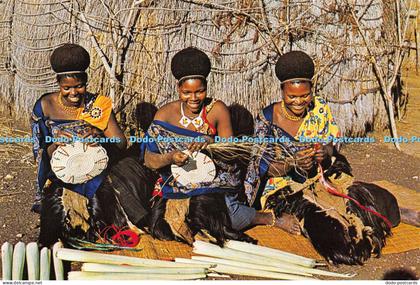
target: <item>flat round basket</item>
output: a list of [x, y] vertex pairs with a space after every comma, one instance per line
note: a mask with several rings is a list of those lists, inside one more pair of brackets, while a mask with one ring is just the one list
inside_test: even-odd
[[[176, 165], [171, 165], [172, 174], [175, 180], [184, 186], [187, 186], [191, 184], [195, 184], [201, 182], [209, 182], [213, 181], [216, 175], [216, 167], [211, 158], [204, 154], [200, 152], [196, 152], [189, 158], [189, 162], [185, 165], [180, 167]], [[184, 153], [188, 153], [188, 151], [184, 151]]]
[[88, 181], [101, 173], [107, 166], [109, 158], [108, 157], [105, 149], [101, 146], [90, 146], [81, 142], [75, 142], [64, 146], [60, 146], [53, 152], [51, 160], [51, 167], [56, 176], [65, 183], [78, 184]]

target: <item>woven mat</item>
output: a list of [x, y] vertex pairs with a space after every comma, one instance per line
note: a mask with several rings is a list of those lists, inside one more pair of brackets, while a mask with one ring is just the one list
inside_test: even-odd
[[383, 249], [382, 253], [385, 254], [399, 253], [420, 248], [420, 229], [414, 226], [409, 225], [405, 224], [401, 224], [392, 230], [393, 236], [387, 239], [387, 244]]
[[[393, 236], [387, 240], [387, 244], [383, 250], [384, 254], [398, 253], [420, 248], [420, 229], [414, 226], [409, 225], [405, 224], [400, 224], [398, 227], [393, 229]], [[405, 187], [398, 185], [392, 183], [388, 181], [383, 180], [374, 182], [376, 184], [386, 189], [392, 193], [397, 199], [399, 206], [417, 211], [420, 211], [420, 193]]]
[[[259, 226], [247, 231], [247, 234], [258, 240], [260, 245], [278, 249], [314, 259], [323, 259], [315, 250], [309, 241], [302, 236], [297, 236], [291, 235], [279, 229], [265, 226]], [[192, 248], [185, 244], [174, 241], [161, 241], [153, 239], [150, 235], [142, 235], [139, 246], [142, 250], [138, 252], [126, 251], [115, 252], [117, 254], [154, 259], [168, 260], [172, 260], [176, 257], [186, 258], [190, 258], [192, 254]], [[393, 236], [387, 239], [387, 244], [381, 253], [385, 254], [399, 253], [420, 248], [420, 230], [416, 227], [405, 224], [401, 224], [393, 230]]]
[[174, 241], [161, 241], [154, 239], [149, 235], [142, 235], [140, 238], [140, 242], [137, 248], [141, 248], [142, 250], [137, 252], [131, 251], [124, 251], [112, 252], [115, 254], [130, 256], [145, 258], [153, 259], [168, 260], [172, 260], [176, 257], [181, 258], [190, 258], [192, 254], [192, 248], [186, 244]]
[[[279, 229], [265, 226], [258, 226], [246, 232], [250, 236], [258, 240], [260, 245], [282, 250], [303, 256], [316, 259], [322, 259], [307, 239], [302, 236], [293, 236]], [[157, 259], [171, 260], [176, 257], [190, 258], [192, 253], [192, 248], [185, 244], [173, 241], [164, 241], [154, 240], [150, 235], [142, 235], [139, 247], [143, 250], [139, 252], [120, 251], [119, 254], [148, 258]], [[393, 230], [393, 236], [387, 239], [387, 243], [382, 252], [384, 254], [399, 253], [420, 248], [420, 232], [419, 228], [405, 224], [401, 224]], [[400, 206], [413, 209], [420, 210], [420, 194], [412, 190], [391, 183], [387, 181], [379, 181], [375, 183], [387, 189], [396, 196]]]
[[250, 236], [258, 240], [258, 244], [264, 246], [281, 250], [296, 254], [310, 258], [317, 259], [323, 259], [316, 251], [313, 247], [309, 240], [302, 236], [291, 235], [284, 231], [279, 229], [265, 226], [258, 226], [246, 232]]

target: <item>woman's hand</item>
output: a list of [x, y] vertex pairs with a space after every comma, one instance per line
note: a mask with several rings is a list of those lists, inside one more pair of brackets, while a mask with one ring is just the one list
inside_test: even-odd
[[288, 156], [284, 158], [283, 150], [284, 149], [277, 145], [274, 147], [275, 157], [274, 162], [271, 162], [269, 170], [269, 176], [274, 177], [287, 175], [287, 173], [295, 167], [308, 171], [313, 167], [314, 163], [314, 156], [315, 152], [312, 148], [308, 148], [300, 151], [296, 153], [294, 157]]
[[189, 160], [189, 156], [186, 154], [178, 150], [176, 150], [170, 153], [171, 160], [171, 164], [176, 164], [177, 166], [181, 166], [185, 165], [188, 161]]
[[269, 166], [268, 173], [269, 177], [279, 177], [287, 175], [287, 174], [292, 168], [294, 166], [293, 159], [285, 159], [287, 160], [272, 162]]
[[314, 148], [315, 152], [314, 158], [317, 163], [321, 163], [332, 156], [333, 150], [333, 145], [331, 144], [325, 145], [319, 144], [315, 144]]
[[312, 148], [307, 148], [309, 149], [302, 150], [297, 152], [295, 156], [294, 162], [297, 167], [306, 171], [308, 171], [313, 167], [314, 163], [315, 150]]
[[99, 131], [95, 128], [86, 128], [85, 132], [84, 133], [81, 138], [83, 139], [88, 146], [93, 146], [91, 147], [98, 146], [99, 144], [99, 143], [94, 141], [95, 138], [100, 137], [100, 131]]
[[58, 130], [56, 134], [54, 140], [56, 141], [49, 146], [48, 145], [47, 152], [49, 157], [52, 157], [53, 152], [60, 146], [64, 146], [68, 143], [66, 142], [71, 142], [73, 139], [73, 135], [70, 133], [62, 130]]
[[191, 154], [195, 152], [199, 151], [206, 148], [208, 145], [214, 142], [214, 139], [209, 136], [202, 136], [200, 137], [202, 141], [203, 142], [191, 142], [193, 143], [189, 144], [188, 149], [189, 150]]

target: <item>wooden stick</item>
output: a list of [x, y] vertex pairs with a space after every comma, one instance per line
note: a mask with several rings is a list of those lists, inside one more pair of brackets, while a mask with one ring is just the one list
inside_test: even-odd
[[[312, 278], [296, 275], [280, 273], [253, 269], [227, 265], [221, 264], [215, 264], [217, 265], [209, 270], [219, 273], [239, 275], [268, 278], [270, 279], [289, 280], [315, 280]], [[208, 262], [204, 262], [196, 260], [192, 260], [182, 259], [177, 258], [174, 260], [181, 262], [189, 262], [192, 264], [208, 264]]]
[[54, 266], [55, 278], [57, 280], [64, 280], [64, 269], [62, 260], [58, 258], [58, 252], [63, 246], [61, 242], [58, 242], [54, 244], [53, 249], [53, 262]]
[[316, 260], [308, 258], [286, 252], [279, 250], [261, 246], [256, 245], [248, 243], [231, 240], [225, 244], [226, 248], [230, 248], [231, 249], [250, 253], [262, 256], [264, 256], [299, 265], [307, 267], [315, 267]]
[[84, 263], [81, 270], [87, 272], [115, 272], [128, 273], [151, 274], [205, 274], [208, 270], [202, 266], [199, 266], [195, 268], [191, 267], [183, 268], [175, 268], [173, 267], [169, 268], [159, 267], [155, 268], [149, 267], [144, 267], [125, 265], [113, 265], [109, 264], [89, 263]]
[[245, 268], [274, 272], [291, 274], [305, 276], [311, 276], [313, 275], [309, 273], [301, 272], [297, 273], [296, 270], [266, 265], [253, 264], [239, 261], [216, 258], [205, 256], [192, 256], [192, 259], [195, 260], [212, 263], [215, 264], [220, 264]]
[[288, 269], [295, 270], [296, 274], [300, 274], [297, 272], [337, 277], [346, 278], [350, 278], [356, 275], [352, 274], [342, 274], [320, 270], [312, 268], [309, 268], [266, 257], [239, 251], [234, 250], [226, 248], [222, 248], [216, 245], [211, 244], [200, 241], [194, 242], [194, 247], [193, 252], [199, 254], [223, 259], [227, 259], [254, 264], [267, 265], [278, 267], [282, 269]]
[[183, 264], [174, 262], [158, 260], [148, 259], [133, 257], [110, 254], [105, 254], [64, 248], [60, 248], [57, 252], [58, 258], [62, 260], [96, 263], [109, 264], [123, 265], [123, 264], [135, 266], [154, 267], [191, 267], [197, 267], [190, 264]]

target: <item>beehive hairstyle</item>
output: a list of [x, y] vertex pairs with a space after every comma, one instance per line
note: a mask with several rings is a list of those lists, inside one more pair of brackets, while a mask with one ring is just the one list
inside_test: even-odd
[[188, 47], [176, 53], [172, 59], [171, 64], [171, 70], [174, 77], [178, 80], [180, 85], [185, 79], [200, 78], [205, 80], [209, 74], [211, 69], [211, 65], [209, 57], [205, 53], [198, 49], [193, 47]]
[[90, 63], [90, 58], [89, 54], [82, 46], [75, 44], [65, 44], [54, 50], [50, 58], [51, 67], [57, 74], [57, 80], [60, 81], [65, 77], [71, 77], [78, 78], [85, 82], [87, 81], [87, 76], [85, 70], [89, 67]]
[[300, 81], [311, 81], [314, 74], [315, 67], [312, 58], [304, 52], [300, 51], [291, 51], [279, 57], [275, 67], [275, 72], [277, 77], [281, 82], [282, 84], [289, 81], [299, 80]]

